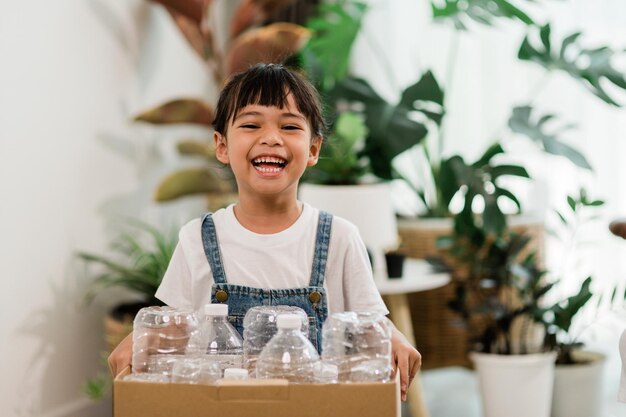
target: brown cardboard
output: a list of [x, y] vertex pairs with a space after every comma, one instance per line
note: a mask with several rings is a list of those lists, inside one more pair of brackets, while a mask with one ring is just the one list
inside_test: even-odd
[[285, 380], [220, 381], [217, 385], [204, 385], [153, 383], [121, 380], [130, 371], [127, 369], [115, 378], [113, 398], [114, 417], [252, 417], [257, 416], [280, 417], [400, 417], [399, 383], [380, 383], [324, 384], [290, 384]]

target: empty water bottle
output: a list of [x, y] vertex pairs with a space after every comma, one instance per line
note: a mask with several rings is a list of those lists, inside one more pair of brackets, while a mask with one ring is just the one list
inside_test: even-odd
[[169, 376], [171, 372], [171, 368], [176, 357], [184, 354], [186, 346], [190, 337], [198, 328], [198, 321], [191, 310], [180, 310], [170, 307], [152, 306], [141, 309], [135, 317], [133, 327], [132, 373], [157, 373]]
[[261, 351], [269, 341], [277, 333], [276, 320], [279, 314], [287, 314], [285, 313], [298, 314], [301, 318], [301, 330], [308, 338], [309, 332], [309, 321], [305, 311], [295, 306], [279, 305], [277, 306], [256, 306], [249, 309], [245, 315], [243, 324], [244, 328], [243, 335], [244, 368], [248, 370], [250, 375], [256, 375], [256, 362]]
[[301, 331], [301, 316], [293, 314], [282, 314], [277, 317], [277, 332], [262, 350], [256, 365], [257, 378], [264, 379], [279, 378], [286, 379], [294, 383], [314, 383], [314, 371], [316, 364], [319, 360], [319, 356], [314, 346]]
[[219, 363], [223, 374], [223, 369], [234, 367], [241, 368], [243, 360], [243, 340], [235, 328], [229, 323], [227, 318], [228, 312], [228, 305], [224, 304], [206, 304], [204, 310], [205, 316], [204, 320], [200, 323], [199, 330], [190, 337], [186, 352], [190, 356], [207, 358]]
[[391, 372], [391, 322], [381, 314], [366, 312], [342, 312], [332, 314], [323, 325], [322, 334], [323, 345], [322, 354], [324, 361], [336, 364], [339, 370], [339, 381], [344, 382], [371, 381], [386, 382], [390, 380]]

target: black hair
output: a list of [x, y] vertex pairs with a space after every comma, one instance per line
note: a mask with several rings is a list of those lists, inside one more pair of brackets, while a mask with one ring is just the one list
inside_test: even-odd
[[252, 104], [283, 108], [287, 106], [287, 96], [291, 94], [298, 109], [309, 121], [314, 136], [323, 137], [325, 126], [319, 93], [307, 78], [298, 72], [279, 64], [262, 64], [257, 64], [242, 72], [232, 75], [220, 94], [215, 113], [213, 125], [215, 131], [225, 135], [228, 123], [233, 120], [241, 109]]

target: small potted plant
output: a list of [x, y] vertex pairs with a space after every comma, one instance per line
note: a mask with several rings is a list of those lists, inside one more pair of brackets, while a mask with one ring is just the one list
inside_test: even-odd
[[454, 297], [449, 304], [467, 326], [470, 355], [478, 374], [485, 413], [489, 417], [509, 415], [536, 417], [549, 417], [554, 369], [555, 352], [543, 350], [543, 329], [536, 319], [543, 298], [554, 285], [545, 281], [545, 272], [537, 266], [536, 254], [528, 248], [529, 237], [506, 230], [498, 234], [486, 233], [480, 223], [482, 217], [468, 212], [455, 216], [454, 235], [444, 243], [455, 263], [454, 286]]
[[[91, 302], [93, 298], [112, 288], [123, 288], [129, 291], [128, 300], [120, 302], [112, 308], [104, 319], [107, 349], [103, 354], [104, 358], [131, 332], [135, 315], [143, 307], [164, 304], [154, 296], [167, 269], [178, 239], [176, 233], [165, 234], [154, 227], [140, 221], [130, 221], [127, 229], [111, 245], [111, 254], [102, 255], [79, 251], [78, 256], [88, 266], [87, 273], [93, 279], [85, 296], [86, 302]], [[84, 392], [93, 399], [100, 399], [111, 385], [108, 370], [87, 381], [84, 387]]]

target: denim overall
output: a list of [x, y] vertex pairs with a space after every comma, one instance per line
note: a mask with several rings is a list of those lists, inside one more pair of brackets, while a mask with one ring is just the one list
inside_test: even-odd
[[326, 292], [323, 286], [332, 224], [332, 215], [320, 210], [317, 230], [311, 276], [309, 286], [301, 288], [277, 289], [263, 289], [231, 284], [227, 283], [215, 227], [211, 214], [207, 212], [202, 221], [202, 238], [205, 253], [213, 274], [214, 282], [211, 293], [211, 303], [227, 303], [229, 307], [229, 321], [243, 337], [243, 318], [250, 307], [265, 305], [288, 305], [302, 308], [306, 313], [309, 319], [309, 338], [317, 350], [321, 352], [321, 330], [328, 313]]

